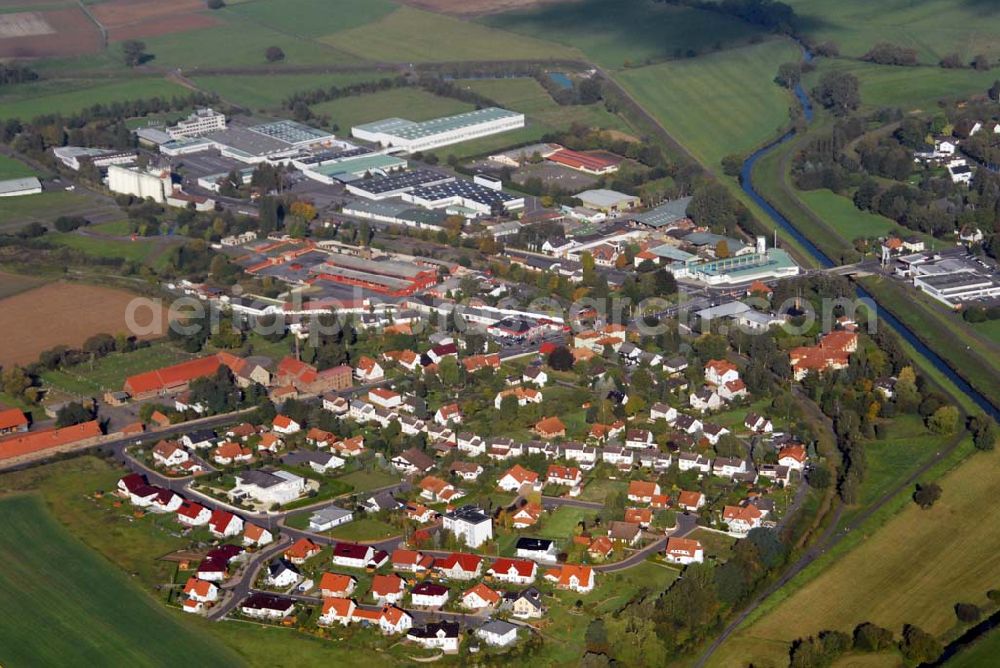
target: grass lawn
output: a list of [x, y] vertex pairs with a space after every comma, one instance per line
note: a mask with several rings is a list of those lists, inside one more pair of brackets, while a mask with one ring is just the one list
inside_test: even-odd
[[397, 6], [388, 0], [339, 0], [332, 2], [325, 0], [257, 0], [228, 7], [223, 13], [237, 15], [280, 32], [303, 37], [317, 37], [362, 26], [379, 19], [392, 12]]
[[949, 437], [932, 434], [925, 427], [921, 418], [913, 414], [895, 418], [888, 429], [888, 433], [884, 439], [864, 444], [867, 465], [866, 473], [860, 489], [858, 502], [860, 507], [864, 507], [872, 503], [886, 493], [895, 484], [909, 475], [931, 456], [947, 443]]
[[400, 529], [377, 519], [367, 517], [363, 519], [356, 520], [335, 528], [328, 533], [333, 537], [341, 540], [352, 541], [371, 541], [383, 539], [399, 535], [402, 533]]
[[978, 323], [971, 326], [974, 330], [987, 337], [998, 344], [1000, 344], [1000, 320], [993, 320], [982, 323]]
[[167, 343], [155, 343], [150, 346], [126, 353], [114, 353], [95, 362], [92, 367], [87, 363], [61, 370], [42, 372], [42, 378], [45, 384], [74, 394], [86, 396], [98, 396], [107, 390], [119, 390], [128, 376], [188, 360], [195, 357]]
[[140, 263], [144, 263], [160, 249], [158, 245], [142, 238], [138, 238], [134, 241], [116, 240], [88, 236], [73, 232], [66, 233], [54, 233], [47, 236], [46, 240], [58, 245], [76, 249], [90, 256], [99, 258], [122, 259]]
[[947, 662], [948, 668], [978, 668], [991, 665], [996, 661], [996, 657], [1000, 655], [1000, 629], [994, 629], [975, 643], [957, 654], [954, 658]]
[[378, 471], [371, 471], [359, 470], [339, 477], [338, 480], [352, 486], [355, 493], [361, 493], [367, 491], [390, 486], [399, 482], [399, 478], [389, 473]]
[[597, 513], [593, 511], [569, 506], [563, 506], [558, 508], [550, 514], [543, 515], [540, 528], [536, 533], [542, 537], [559, 540], [569, 540], [574, 534], [574, 530], [581, 521], [585, 521], [589, 524], [596, 517]]
[[511, 78], [505, 79], [460, 80], [456, 82], [496, 101], [505, 107], [524, 113], [530, 121], [553, 130], [563, 130], [576, 123], [590, 127], [597, 127], [628, 132], [632, 131], [626, 122], [618, 116], [608, 112], [602, 103], [590, 105], [558, 105], [541, 85], [534, 78]]
[[902, 229], [897, 223], [885, 217], [858, 209], [849, 198], [824, 189], [825, 190], [796, 191], [798, 198], [838, 232], [845, 240], [851, 241], [859, 237], [883, 236], [890, 232], [897, 232]]
[[700, 53], [747, 40], [757, 30], [742, 21], [715, 13], [642, 0], [579, 0], [567, 3], [541, 3], [528, 9], [489, 15], [480, 20], [485, 24], [580, 49], [592, 60], [607, 68], [619, 68], [629, 64], [641, 64], [649, 60], [683, 56], [689, 49]]
[[[859, 622], [869, 621], [897, 631], [904, 623], [913, 623], [932, 633], [940, 635], [955, 626], [954, 604], [960, 601], [986, 604], [986, 591], [995, 586], [995, 575], [1000, 564], [1000, 533], [991, 530], [984, 518], [989, 516], [996, 502], [995, 483], [1000, 472], [1000, 453], [977, 453], [938, 481], [944, 491], [939, 502], [926, 511], [909, 502], [874, 533], [857, 536], [853, 548], [733, 638], [732, 645], [713, 665], [725, 665], [725, 658], [738, 651], [744, 662], [763, 663], [787, 658], [788, 641], [826, 629], [849, 631]], [[754, 647], [774, 649], [763, 656], [755, 653]]]
[[398, 88], [365, 95], [348, 97], [319, 104], [312, 107], [313, 112], [319, 115], [329, 114], [333, 122], [339, 125], [343, 132], [348, 132], [351, 126], [396, 116], [415, 121], [421, 121], [473, 110], [474, 106], [449, 98], [440, 97], [416, 88]]
[[698, 540], [701, 544], [707, 557], [717, 559], [724, 561], [728, 559], [737, 540], [724, 534], [699, 528], [690, 534], [688, 538]]
[[359, 58], [395, 62], [406, 62], [561, 58], [578, 59], [581, 55], [577, 49], [561, 45], [404, 6], [378, 20], [363, 26], [325, 36], [320, 41]]
[[628, 482], [621, 480], [613, 480], [603, 478], [587, 481], [585, 483], [583, 489], [580, 495], [580, 500], [588, 501], [603, 502], [608, 495], [620, 491], [625, 491], [628, 486]]
[[42, 114], [56, 113], [71, 114], [100, 103], [105, 104], [121, 101], [144, 99], [155, 97], [171, 97], [185, 94], [185, 89], [162, 78], [147, 77], [116, 81], [50, 80], [14, 86], [12, 92], [0, 96], [0, 118], [17, 118], [28, 120]]
[[384, 73], [370, 72], [358, 72], [346, 74], [297, 74], [202, 76], [193, 78], [196, 84], [203, 89], [216, 93], [225, 100], [251, 109], [278, 109], [289, 95], [296, 92], [334, 86], [344, 86], [363, 81], [376, 80], [384, 76]]
[[4, 198], [3, 204], [0, 208], [0, 225], [6, 224], [40, 222], [50, 222], [61, 215], [83, 214], [87, 211], [95, 211], [97, 207], [91, 198], [80, 193], [61, 191], [49, 191], [38, 194]]
[[31, 176], [35, 174], [33, 170], [25, 164], [17, 160], [4, 155], [0, 155], [0, 180], [13, 179]]
[[817, 41], [834, 40], [844, 55], [861, 56], [877, 42], [888, 42], [916, 49], [922, 62], [936, 64], [943, 55], [957, 51], [967, 60], [982, 52], [995, 60], [1000, 54], [1000, 46], [995, 37], [1000, 28], [1000, 12], [996, 12], [996, 5], [988, 0], [885, 0], [875, 3], [864, 0], [841, 0], [835, 3], [824, 0], [787, 0], [803, 21], [805, 33]]
[[0, 658], [5, 666], [59, 665], [64, 666], [123, 665], [231, 664], [238, 658], [191, 623], [181, 623], [179, 612], [169, 612], [147, 596], [123, 574], [80, 543], [55, 521], [38, 495], [19, 495], [0, 500], [0, 510], [7, 519], [0, 540], [0, 551], [6, 565], [0, 574]]
[[772, 82], [780, 63], [799, 59], [798, 49], [786, 40], [771, 40], [759, 44], [712, 54], [698, 58], [623, 71], [616, 76], [619, 82], [682, 144], [707, 167], [717, 170], [723, 157], [730, 154], [743, 154], [772, 137], [789, 122], [789, 108], [792, 103], [789, 93]]
[[29, 276], [22, 274], [17, 274], [4, 272], [0, 272], [0, 300], [9, 297], [34, 289], [43, 285], [49, 280], [38, 276]]
[[938, 108], [937, 102], [942, 99], [966, 98], [972, 95], [984, 93], [996, 79], [996, 73], [989, 71], [978, 72], [972, 69], [948, 70], [933, 66], [911, 67], [884, 66], [865, 62], [840, 60], [818, 59], [817, 69], [805, 78], [805, 86], [811, 89], [825, 72], [833, 70], [849, 71], [858, 78], [861, 88], [862, 105], [865, 110], [875, 110], [885, 107], [899, 107], [905, 112], [921, 111], [932, 113]]

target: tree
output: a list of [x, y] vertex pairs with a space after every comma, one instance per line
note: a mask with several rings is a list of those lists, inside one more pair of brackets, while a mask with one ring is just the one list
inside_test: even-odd
[[974, 58], [971, 64], [974, 69], [978, 71], [988, 71], [991, 66], [989, 58], [983, 54], [977, 54]]
[[281, 48], [277, 46], [271, 46], [266, 48], [265, 53], [265, 57], [267, 61], [272, 63], [284, 60], [285, 54]]
[[816, 489], [826, 489], [832, 483], [832, 475], [828, 467], [820, 463], [809, 468], [806, 474], [806, 480], [809, 485]]
[[724, 172], [727, 176], [736, 177], [740, 175], [743, 163], [743, 156], [736, 154], [731, 154], [724, 157], [721, 162]]
[[14, 366], [4, 369], [0, 377], [0, 387], [2, 387], [4, 393], [16, 398], [23, 396], [28, 388], [32, 386], [32, 381], [24, 369], [18, 366]]
[[569, 371], [574, 367], [575, 359], [571, 351], [565, 346], [557, 346], [549, 355], [547, 362], [552, 369], [559, 371]]
[[958, 53], [950, 53], [941, 58], [939, 62], [940, 67], [947, 69], [958, 69], [963, 67], [962, 59]]
[[982, 611], [977, 605], [965, 602], [959, 602], [954, 607], [956, 616], [959, 621], [965, 623], [971, 623], [978, 622], [982, 615]]
[[121, 43], [122, 54], [125, 64], [129, 67], [134, 67], [141, 64], [147, 60], [149, 56], [145, 53], [146, 45], [144, 42], [137, 40], [127, 40]]
[[958, 409], [954, 406], [943, 406], [936, 409], [932, 415], [928, 418], [928, 426], [931, 431], [938, 434], [944, 434], [953, 433], [956, 429], [958, 425], [959, 415]]
[[824, 107], [838, 115], [845, 115], [857, 109], [861, 103], [860, 89], [857, 77], [850, 73], [841, 71], [829, 71], [822, 76], [818, 85], [812, 90], [813, 97]]
[[996, 80], [993, 84], [988, 90], [988, 95], [991, 100], [995, 101], [1000, 101], [1000, 80]]
[[869, 622], [864, 622], [856, 627], [854, 631], [854, 648], [856, 651], [869, 652], [879, 652], [884, 650], [891, 646], [893, 642], [893, 633], [889, 630], [878, 626]]
[[71, 402], [60, 408], [57, 412], [56, 423], [56, 427], [61, 428], [87, 422], [93, 419], [93, 413], [78, 402]]
[[777, 74], [775, 78], [775, 82], [784, 87], [789, 89], [793, 89], [800, 83], [801, 77], [801, 67], [799, 63], [795, 62], [788, 62], [780, 65]]
[[225, 4], [224, 0], [207, 0], [206, 5], [209, 9], [216, 10], [224, 8]]
[[900, 649], [905, 657], [915, 663], [933, 662], [941, 653], [943, 649], [937, 638], [918, 627], [908, 623], [903, 630], [903, 638], [900, 644]]
[[720, 259], [724, 259], [730, 257], [730, 251], [727, 239], [722, 239], [717, 242], [715, 249], [716, 258]]
[[917, 483], [913, 498], [914, 502], [918, 504], [923, 509], [928, 509], [932, 507], [940, 497], [942, 492], [940, 486], [935, 483], [923, 484]]
[[517, 418], [519, 405], [517, 396], [510, 394], [503, 397], [500, 404], [499, 415], [502, 422], [506, 424], [510, 424]]
[[969, 431], [973, 434], [974, 444], [977, 449], [984, 451], [989, 451], [994, 449], [999, 436], [996, 423], [991, 418], [984, 414], [980, 414], [971, 418], [969, 422]]

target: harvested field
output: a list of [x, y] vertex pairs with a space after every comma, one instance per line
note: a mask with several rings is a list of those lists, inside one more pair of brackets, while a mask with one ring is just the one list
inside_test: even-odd
[[466, 0], [402, 0], [402, 3], [421, 9], [439, 13], [467, 17], [501, 13], [510, 11], [530, 9], [544, 5], [573, 3], [580, 0], [482, 0], [473, 3]]
[[67, 8], [51, 11], [0, 14], [0, 58], [33, 58], [81, 55], [100, 52], [103, 46], [98, 29], [79, 8]]
[[55, 31], [39, 12], [17, 12], [13, 13], [0, 15], [0, 38], [17, 38], [53, 34]]
[[[36, 360], [40, 353], [57, 345], [80, 346], [89, 337], [98, 333], [114, 334], [129, 331], [126, 320], [126, 308], [138, 296], [121, 290], [75, 283], [60, 282], [49, 284], [0, 300], [0, 331], [4, 332], [4, 344], [0, 352], [0, 366], [29, 363]], [[142, 309], [136, 316], [142, 325], [151, 317], [148, 309]], [[145, 338], [155, 338], [162, 335], [168, 322], [165, 309], [162, 313], [163, 330]]]
[[110, 40], [115, 41], [155, 36], [204, 28], [217, 25], [221, 22], [214, 17], [204, 13], [205, 5], [199, 0], [179, 0], [169, 3], [157, 2], [153, 0], [112, 0], [94, 6], [91, 10], [108, 31]]

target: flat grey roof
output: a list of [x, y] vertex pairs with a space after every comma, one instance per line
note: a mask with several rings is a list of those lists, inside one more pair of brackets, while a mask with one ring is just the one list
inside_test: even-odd
[[415, 122], [399, 118], [391, 118], [357, 126], [354, 128], [364, 131], [389, 135], [406, 140], [415, 140], [467, 127], [473, 126], [506, 118], [514, 118], [524, 115], [519, 113], [495, 107], [486, 108], [446, 117], [439, 118], [421, 122]]
[[6, 193], [15, 192], [28, 189], [41, 188], [41, 183], [37, 177], [25, 177], [0, 181], [0, 193]]

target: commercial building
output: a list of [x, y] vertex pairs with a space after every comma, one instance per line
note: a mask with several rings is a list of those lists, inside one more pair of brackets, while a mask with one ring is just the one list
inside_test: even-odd
[[452, 176], [429, 170], [415, 170], [409, 171], [396, 172], [382, 176], [354, 181], [346, 185], [347, 191], [364, 198], [374, 200], [382, 200], [400, 196], [404, 193], [420, 187], [436, 185], [454, 180]]
[[578, 193], [575, 197], [581, 200], [583, 206], [592, 209], [611, 214], [630, 210], [639, 206], [641, 201], [639, 197], [634, 196], [608, 189], [593, 189]]
[[656, 229], [669, 229], [684, 220], [688, 220], [687, 209], [693, 197], [689, 196], [665, 202], [650, 210], [633, 216], [632, 220], [639, 225]]
[[[231, 172], [223, 172], [199, 177], [197, 181], [198, 186], [207, 190], [214, 192], [219, 192], [222, 180], [228, 178]], [[256, 169], [255, 167], [247, 167], [239, 170], [235, 170], [238, 178], [243, 185], [248, 185], [252, 180], [253, 174]]]
[[1000, 281], [996, 277], [979, 272], [971, 271], [961, 271], [953, 273], [915, 276], [912, 282], [916, 288], [952, 308], [958, 308], [965, 302], [980, 299], [1000, 297]]
[[0, 197], [11, 197], [38, 194], [42, 193], [42, 187], [40, 181], [35, 177], [27, 177], [0, 181]]
[[386, 260], [373, 260], [342, 254], [330, 254], [325, 262], [312, 268], [311, 272], [316, 276], [313, 280], [326, 280], [342, 284], [360, 287], [391, 296], [406, 296], [437, 283], [438, 277], [436, 270], [405, 263]]
[[394, 156], [377, 153], [370, 153], [333, 162], [308, 167], [302, 171], [304, 175], [318, 182], [330, 185], [336, 182], [346, 183], [363, 180], [367, 177], [378, 175], [384, 176], [397, 171], [406, 169], [408, 164], [406, 160]]
[[548, 161], [568, 167], [575, 170], [594, 175], [603, 175], [617, 172], [622, 159], [611, 154], [597, 153], [585, 153], [563, 148], [546, 157]]
[[440, 230], [444, 221], [447, 216], [444, 212], [413, 207], [406, 203], [398, 201], [356, 201], [344, 205], [342, 214], [370, 220], [420, 229]]
[[352, 136], [364, 140], [377, 143], [384, 147], [400, 149], [409, 153], [428, 150], [524, 127], [525, 119], [523, 114], [495, 107], [490, 107], [456, 115], [420, 122], [416, 122], [400, 118], [391, 118], [352, 127]]
[[505, 193], [486, 186], [463, 180], [454, 180], [430, 186], [424, 186], [402, 194], [402, 200], [430, 209], [457, 207], [473, 215], [489, 215], [501, 210], [512, 211], [524, 208], [525, 203], [524, 198]]
[[170, 169], [132, 167], [117, 165], [110, 165], [108, 169], [108, 187], [112, 192], [126, 194], [145, 199], [147, 198], [159, 203], [165, 203], [168, 196], [172, 194], [173, 187]]
[[118, 165], [134, 163], [138, 154], [134, 151], [118, 151], [107, 149], [71, 146], [53, 148], [53, 155], [67, 167], [78, 172], [82, 165], [81, 160], [89, 161], [99, 168], [107, 167], [114, 164]]
[[800, 268], [784, 250], [774, 248], [766, 250], [766, 243], [763, 237], [759, 237], [753, 251], [734, 257], [730, 257], [701, 262], [690, 261], [672, 270], [676, 278], [684, 278], [712, 285], [742, 284], [760, 280], [766, 280], [794, 276], [800, 272]]
[[167, 133], [172, 139], [176, 139], [200, 136], [216, 130], [224, 130], [226, 126], [226, 119], [225, 115], [217, 112], [210, 108], [202, 108], [196, 110], [186, 118], [179, 121], [173, 126], [167, 129]]

